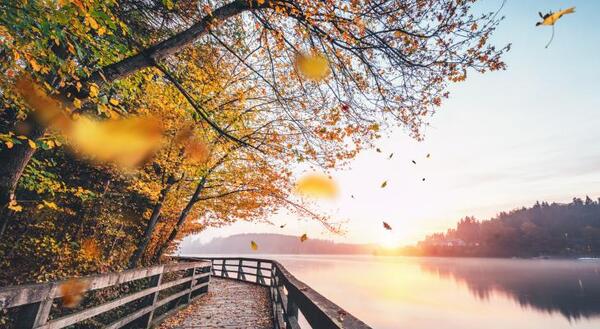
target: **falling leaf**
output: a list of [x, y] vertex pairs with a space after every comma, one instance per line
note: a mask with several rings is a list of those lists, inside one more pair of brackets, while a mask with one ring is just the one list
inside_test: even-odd
[[250, 244], [251, 249], [255, 251], [258, 250], [258, 246], [256, 242], [255, 241], [251, 241]]
[[279, 228], [283, 228], [288, 224], [283, 224], [279, 226], [281, 227]]
[[75, 150], [97, 161], [114, 163], [124, 168], [133, 168], [151, 156], [160, 146], [162, 138], [162, 129], [159, 122], [150, 118], [138, 117], [114, 120], [99, 121], [82, 117], [72, 123], [71, 127], [65, 132], [67, 139]]
[[423, 178], [422, 177], [422, 181], [425, 181], [427, 179]]
[[62, 128], [66, 119], [64, 112], [66, 109], [62, 102], [49, 96], [44, 89], [37, 84], [29, 75], [22, 75], [16, 80], [15, 85], [16, 90], [27, 104], [34, 112], [35, 117], [44, 125], [49, 125], [58, 126], [58, 128]]
[[573, 13], [575, 12], [575, 6], [564, 10], [560, 10], [556, 12], [549, 12], [548, 14], [544, 15], [540, 12], [539, 11], [539, 15], [542, 19], [542, 21], [536, 23], [536, 26], [544, 25], [548, 26], [552, 26], [552, 34], [550, 39], [544, 48], [548, 48], [549, 46], [552, 42], [554, 37], [555, 31], [554, 26], [555, 24], [563, 15]]
[[209, 157], [209, 151], [207, 145], [203, 142], [197, 139], [195, 139], [188, 141], [185, 146], [185, 154], [187, 158], [194, 162], [198, 163], [202, 163], [207, 161]]
[[426, 158], [430, 158], [430, 154], [428, 153], [426, 156]]
[[387, 185], [387, 181], [385, 181], [381, 184], [381, 188], [385, 188]]
[[62, 296], [62, 302], [65, 307], [69, 308], [73, 308], [77, 307], [83, 298], [83, 294], [88, 286], [88, 282], [80, 279], [70, 279], [60, 285], [59, 289]]
[[99, 258], [100, 258], [100, 249], [97, 244], [94, 238], [87, 238], [82, 242], [81, 247], [81, 252], [84, 258], [88, 260], [95, 260]]
[[302, 195], [313, 197], [331, 198], [335, 198], [338, 194], [338, 190], [337, 186], [333, 180], [325, 175], [313, 173], [304, 176], [297, 181], [295, 188], [295, 193]]
[[351, 195], [351, 198], [354, 199], [355, 199], [354, 195]]
[[415, 164], [416, 164], [416, 161], [415, 160], [411, 160], [412, 163]]
[[554, 25], [562, 16], [566, 14], [570, 14], [575, 12], [575, 6], [564, 10], [560, 10], [556, 12], [549, 12], [548, 14], [544, 15], [543, 16], [541, 12], [539, 12], [539, 16], [543, 19], [541, 22], [537, 22], [535, 26], [544, 25], [548, 25], [546, 26]]
[[315, 53], [310, 55], [298, 54], [296, 58], [296, 66], [299, 71], [309, 80], [318, 81], [322, 80], [327, 77], [330, 71], [328, 61], [324, 56], [320, 54]]
[[303, 242], [307, 240], [308, 238], [306, 233], [304, 234], [300, 237], [300, 241]]
[[382, 152], [380, 148], [376, 148], [376, 150], [379, 154], [380, 153]]
[[392, 230], [391, 226], [389, 224], [385, 222], [383, 222], [383, 227], [388, 230]]
[[391, 159], [393, 157], [394, 153], [391, 153], [388, 157], [388, 159]]

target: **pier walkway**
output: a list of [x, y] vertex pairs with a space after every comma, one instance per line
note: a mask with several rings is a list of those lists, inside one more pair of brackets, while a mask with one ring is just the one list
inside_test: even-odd
[[[242, 328], [265, 329], [273, 328], [269, 289], [260, 285], [228, 279], [214, 278], [210, 282], [210, 288], [208, 294], [197, 299], [186, 308], [168, 318], [160, 325], [159, 329], [204, 328], [208, 329], [221, 328]], [[243, 300], [239, 296], [244, 296]]]
[[[288, 272], [279, 262], [273, 260], [248, 258], [174, 257], [172, 263], [114, 273], [94, 275], [73, 280], [0, 288], [0, 328], [57, 329], [68, 327], [73, 329], [118, 328], [146, 329], [150, 328], [173, 329], [178, 328], [268, 329], [290, 329], [307, 328], [330, 329], [370, 329], [370, 327], [323, 296]], [[76, 289], [65, 289], [68, 285], [79, 287]]]

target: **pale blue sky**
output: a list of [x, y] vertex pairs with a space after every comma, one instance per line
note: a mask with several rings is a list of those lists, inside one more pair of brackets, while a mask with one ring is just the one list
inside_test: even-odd
[[[210, 229], [196, 237], [204, 242], [214, 237], [246, 232], [275, 232], [298, 235], [308, 232], [309, 236], [353, 242], [381, 242], [405, 244], [413, 243], [430, 233], [447, 229], [463, 216], [472, 215], [484, 220], [500, 211], [531, 204], [537, 200], [553, 202], [568, 202], [573, 196], [600, 198], [600, 52], [600, 1], [507, 0], [503, 12], [506, 17], [492, 39], [498, 45], [513, 43], [512, 50], [505, 56], [508, 70], [481, 75], [471, 74], [466, 82], [452, 85], [450, 98], [431, 119], [424, 142], [415, 142], [404, 131], [396, 131], [376, 144], [385, 152], [366, 151], [359, 155], [349, 169], [334, 172], [333, 176], [340, 185], [342, 194], [337, 200], [320, 202], [313, 207], [340, 220], [346, 220], [346, 236], [332, 236], [315, 223], [282, 213], [271, 218], [277, 225], [238, 223], [224, 228]], [[537, 13], [566, 8], [576, 5], [576, 14], [564, 16], [557, 24], [554, 41], [548, 49], [543, 48], [551, 36], [551, 27], [536, 27]], [[499, 6], [502, 0], [483, 0], [479, 6], [490, 10]], [[382, 230], [382, 219], [390, 223], [395, 230], [389, 232]], [[378, 188], [383, 180], [388, 180], [388, 188]], [[282, 223], [289, 223], [283, 231], [277, 226]], [[391, 151], [395, 154], [391, 161], [386, 158]], [[424, 157], [431, 152], [430, 160]]]

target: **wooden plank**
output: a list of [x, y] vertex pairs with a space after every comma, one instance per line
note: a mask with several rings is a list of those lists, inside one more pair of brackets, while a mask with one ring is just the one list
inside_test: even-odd
[[127, 324], [136, 320], [147, 314], [153, 310], [153, 306], [151, 305], [150, 305], [134, 312], [114, 322], [113, 322], [105, 327], [102, 328], [107, 329], [117, 329], [127, 325]]
[[164, 305], [169, 302], [181, 297], [189, 293], [188, 289], [184, 290], [159, 300], [155, 303], [155, 309], [160, 307]]
[[84, 320], [118, 307], [130, 302], [144, 297], [157, 291], [158, 287], [152, 287], [126, 296], [110, 302], [78, 312], [51, 321], [35, 329], [56, 329], [65, 327]]
[[167, 282], [168, 283], [161, 283], [160, 287], [159, 285], [159, 290], [163, 290], [169, 288], [188, 282], [193, 280], [194, 279], [190, 276], [188, 277], [186, 277], [179, 279]]

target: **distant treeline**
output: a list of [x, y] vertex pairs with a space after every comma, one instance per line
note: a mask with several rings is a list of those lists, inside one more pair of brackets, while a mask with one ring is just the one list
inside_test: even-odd
[[566, 257], [581, 256], [600, 256], [600, 201], [595, 201], [586, 196], [585, 200], [575, 197], [571, 203], [566, 204], [538, 202], [530, 208], [525, 207], [508, 212], [502, 212], [492, 219], [480, 221], [473, 217], [465, 217], [458, 222], [456, 228], [450, 229], [445, 233], [438, 233], [428, 236], [418, 244], [417, 248], [406, 248], [403, 253], [426, 255], [451, 256], [529, 257], [542, 256], [562, 256]]

